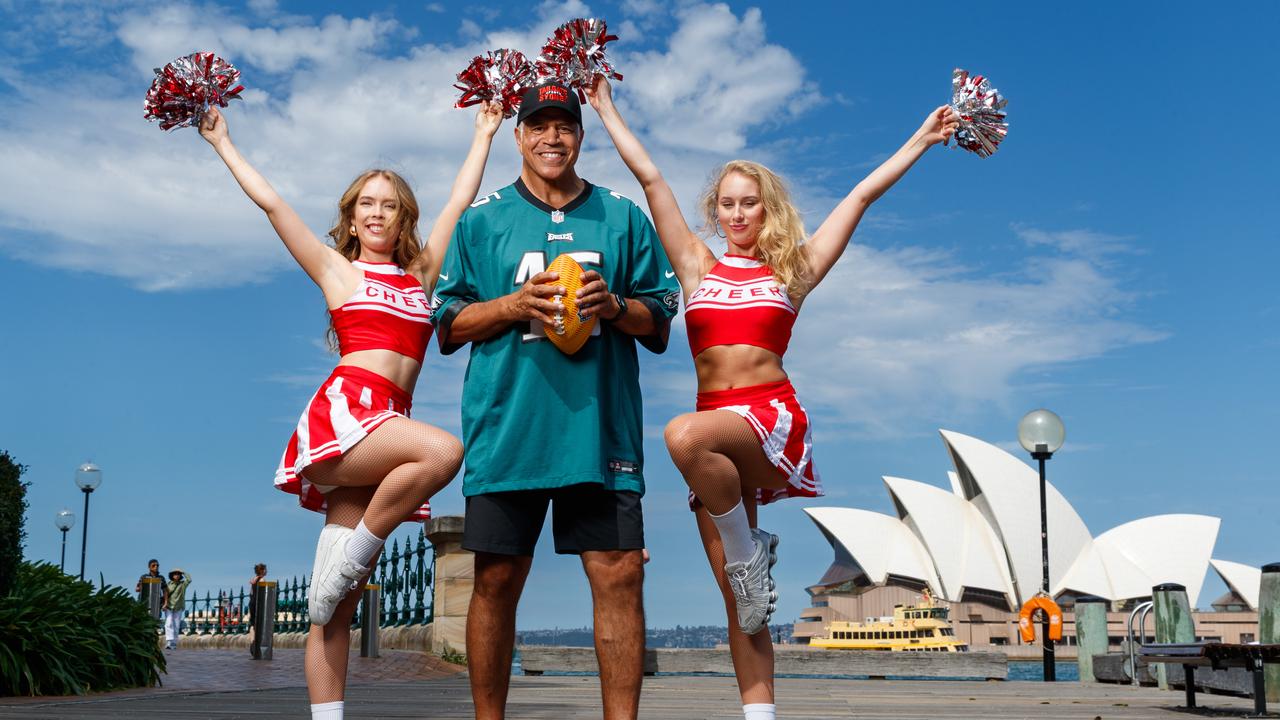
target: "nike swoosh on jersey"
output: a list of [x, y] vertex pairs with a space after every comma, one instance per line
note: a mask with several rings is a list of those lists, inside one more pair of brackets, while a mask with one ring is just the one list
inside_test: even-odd
[[447, 282], [449, 279], [448, 275], [444, 274], [439, 274], [439, 278]]
[[675, 276], [675, 273], [672, 271], [665, 271], [664, 273], [666, 278], [669, 279]]

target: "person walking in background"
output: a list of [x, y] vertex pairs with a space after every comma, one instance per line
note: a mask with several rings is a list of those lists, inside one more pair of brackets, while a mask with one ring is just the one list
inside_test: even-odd
[[267, 573], [267, 566], [263, 563], [259, 563], [254, 566], [254, 575], [249, 581], [249, 596], [248, 623], [250, 638], [250, 654], [255, 659], [259, 659], [261, 655], [261, 645], [254, 620], [257, 613], [257, 596], [256, 589], [259, 582], [264, 579]]
[[164, 623], [166, 643], [166, 649], [176, 649], [182, 622], [185, 612], [185, 603], [186, 591], [191, 582], [191, 576], [180, 569], [176, 568], [170, 571], [164, 599]]
[[148, 561], [148, 572], [140, 576], [138, 583], [136, 585], [135, 592], [138, 594], [139, 600], [142, 600], [142, 588], [145, 581], [154, 580], [160, 583], [162, 594], [162, 600], [161, 605], [162, 609], [167, 606], [168, 592], [164, 582], [164, 578], [159, 574], [159, 564], [157, 559], [153, 558]]

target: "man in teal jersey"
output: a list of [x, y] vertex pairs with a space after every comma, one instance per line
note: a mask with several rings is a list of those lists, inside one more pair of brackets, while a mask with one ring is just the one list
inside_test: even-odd
[[[582, 138], [580, 105], [572, 90], [554, 81], [525, 92], [514, 134], [524, 162], [519, 180], [480, 199], [460, 218], [437, 285], [435, 320], [442, 351], [450, 354], [469, 341], [472, 345], [462, 398], [467, 514], [463, 546], [475, 553], [475, 580], [467, 627], [467, 655], [477, 719], [504, 718], [514, 637], [516, 608], [549, 504], [557, 553], [580, 554], [593, 594], [595, 635], [606, 720], [636, 718], [644, 658], [642, 494], [643, 490], [642, 417], [636, 342], [657, 353], [665, 351], [669, 323], [677, 309], [679, 288], [649, 220], [632, 201], [580, 179], [574, 170]], [[549, 262], [567, 252], [586, 269], [578, 299], [581, 314], [599, 318], [592, 335], [577, 353], [567, 356], [546, 339], [543, 328], [556, 313], [554, 274], [544, 271]]]

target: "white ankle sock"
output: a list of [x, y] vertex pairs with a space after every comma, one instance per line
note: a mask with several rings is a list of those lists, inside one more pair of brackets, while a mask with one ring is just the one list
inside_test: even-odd
[[769, 703], [754, 703], [743, 705], [744, 715], [744, 720], [776, 720], [776, 705]]
[[362, 519], [354, 529], [345, 546], [345, 554], [347, 559], [363, 567], [367, 567], [375, 554], [381, 549], [385, 542], [385, 538], [378, 538], [369, 531]]
[[343, 720], [344, 710], [344, 701], [335, 701], [333, 702], [315, 704], [311, 704], [312, 720]]
[[710, 515], [719, 532], [724, 550], [726, 563], [743, 562], [749, 560], [754, 552], [755, 546], [744, 504], [740, 501], [732, 510], [720, 516]]

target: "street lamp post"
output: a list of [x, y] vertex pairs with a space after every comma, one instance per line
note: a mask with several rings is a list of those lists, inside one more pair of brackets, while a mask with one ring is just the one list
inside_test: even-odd
[[61, 532], [61, 551], [60, 570], [65, 571], [65, 549], [67, 533], [74, 525], [75, 521], [75, 514], [68, 509], [64, 508], [55, 514], [55, 525]]
[[[1045, 463], [1064, 444], [1065, 432], [1061, 419], [1054, 413], [1045, 409], [1039, 409], [1026, 414], [1018, 423], [1018, 436], [1021, 446], [1029, 452], [1039, 465], [1042, 560], [1042, 592], [1051, 598], [1047, 528], [1046, 482]], [[1046, 612], [1042, 621], [1043, 663], [1044, 681], [1051, 682], [1056, 681], [1056, 673], [1054, 643], [1049, 634], [1049, 618]]]
[[80, 580], [84, 578], [87, 544], [87, 532], [89, 512], [89, 495], [101, 484], [102, 476], [100, 468], [92, 463], [85, 463], [77, 468], [75, 478], [76, 484], [84, 493], [84, 522], [82, 526], [82, 551], [80, 575]]

